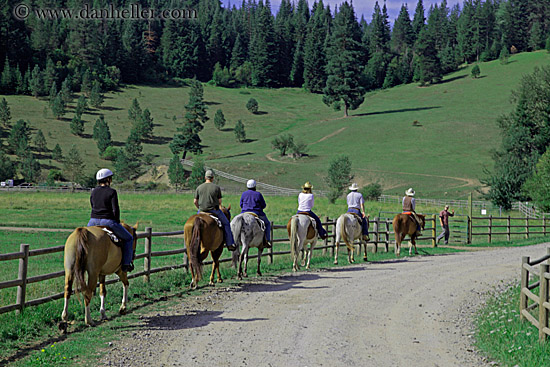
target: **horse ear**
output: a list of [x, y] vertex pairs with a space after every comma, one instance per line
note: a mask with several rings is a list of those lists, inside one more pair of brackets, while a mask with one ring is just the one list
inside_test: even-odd
[[229, 204], [227, 208], [229, 210], [231, 210], [231, 204]]
[[139, 222], [140, 221], [136, 222], [136, 224], [132, 227], [137, 231], [139, 223]]

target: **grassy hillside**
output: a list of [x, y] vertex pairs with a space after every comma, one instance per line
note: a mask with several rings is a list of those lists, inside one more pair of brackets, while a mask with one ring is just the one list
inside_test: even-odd
[[[308, 179], [318, 188], [325, 187], [324, 179], [329, 161], [334, 155], [347, 154], [352, 158], [355, 180], [360, 184], [379, 181], [387, 194], [400, 194], [411, 185], [422, 197], [461, 197], [480, 186], [479, 179], [483, 177], [483, 169], [492, 167], [491, 153], [501, 142], [495, 119], [511, 110], [510, 93], [517, 86], [521, 76], [532, 71], [535, 66], [550, 63], [550, 56], [545, 52], [515, 54], [505, 66], [496, 61], [480, 64], [481, 78], [470, 78], [470, 65], [446, 77], [441, 84], [423, 88], [413, 84], [367, 94], [363, 105], [348, 118], [342, 118], [343, 113], [334, 111], [323, 104], [320, 95], [311, 94], [299, 89], [227, 89], [205, 85], [205, 99], [208, 103], [210, 120], [201, 134], [208, 165], [244, 177], [253, 177], [260, 181], [288, 187], [298, 187]], [[112, 163], [99, 159], [97, 148], [91, 137], [93, 125], [100, 114], [104, 114], [117, 145], [122, 145], [131, 129], [127, 111], [133, 98], [138, 98], [142, 108], [150, 108], [154, 119], [156, 140], [144, 145], [144, 153], [154, 154], [154, 164], [166, 164], [171, 154], [168, 145], [178, 124], [182, 122], [183, 108], [188, 98], [188, 88], [148, 86], [129, 86], [118, 92], [108, 93], [103, 107], [83, 115], [86, 125], [85, 138], [70, 135], [69, 125], [73, 107], [62, 122], [53, 118], [47, 108], [47, 101], [25, 96], [5, 96], [11, 108], [12, 123], [21, 118], [28, 120], [33, 128], [43, 130], [50, 150], [58, 143], [66, 153], [72, 144], [77, 144], [90, 172], [104, 166], [111, 167]], [[309, 145], [308, 157], [298, 160], [280, 156], [270, 148], [272, 137], [286, 131]], [[249, 142], [237, 144], [232, 129], [239, 118], [243, 121]], [[224, 131], [215, 130], [212, 119], [217, 109], [222, 109], [228, 122]], [[245, 104], [252, 96], [260, 103], [260, 113], [254, 116], [246, 110]], [[61, 165], [50, 159], [49, 153], [42, 156], [41, 163], [47, 168]], [[413, 121], [418, 121], [419, 126], [413, 126]]]

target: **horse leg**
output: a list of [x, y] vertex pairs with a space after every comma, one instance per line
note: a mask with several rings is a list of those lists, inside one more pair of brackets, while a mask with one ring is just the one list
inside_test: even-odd
[[71, 272], [66, 272], [65, 278], [64, 297], [64, 306], [61, 317], [62, 322], [66, 323], [68, 320], [68, 304], [72, 291], [72, 285], [73, 281]]
[[[418, 254], [416, 246], [416, 238], [415, 237], [411, 238], [412, 247], [413, 245], [414, 247], [414, 249], [415, 255], [419, 255]], [[409, 253], [411, 252], [409, 249]]]
[[100, 306], [101, 319], [105, 320], [107, 319], [105, 307], [105, 298], [107, 293], [105, 283], [105, 275], [100, 275], [99, 278], [99, 289], [101, 305]]
[[239, 257], [238, 273], [237, 274], [239, 280], [242, 280], [243, 273], [242, 272], [242, 263], [244, 259], [244, 252], [241, 252], [240, 256]]
[[97, 284], [97, 278], [98, 278], [97, 274], [88, 272], [88, 282], [87, 286], [85, 290], [83, 290], [85, 301], [85, 321], [86, 325], [93, 326], [93, 322], [90, 313], [90, 305], [93, 294]]
[[338, 263], [338, 258], [339, 242], [339, 238], [336, 238], [335, 241], [335, 249], [334, 264], [337, 265]]
[[219, 268], [219, 259], [223, 251], [223, 244], [210, 254], [212, 254], [213, 261], [212, 272], [210, 277], [210, 281], [209, 285], [214, 286], [214, 275], [216, 272], [217, 276], [217, 280], [218, 284], [223, 282]]
[[126, 272], [119, 271], [117, 274], [119, 277], [123, 285], [123, 295], [121, 305], [119, 309], [119, 314], [123, 315], [126, 314], [127, 310], [128, 295], [129, 283]]
[[[348, 247], [348, 263], [352, 264], [352, 263], [356, 262], [354, 260], [354, 249], [350, 250], [350, 249], [348, 244], [345, 245]], [[353, 246], [354, 246], [352, 242], [351, 244], [351, 247], [354, 248]]]
[[263, 248], [258, 248], [257, 269], [257, 274], [258, 276], [262, 276], [261, 269], [260, 271], [261, 258], [263, 250]]
[[362, 243], [364, 250], [364, 254], [363, 259], [364, 261], [368, 261], [367, 256], [367, 252], [368, 246], [367, 242], [362, 239], [360, 239], [360, 247]]
[[305, 248], [306, 250], [307, 261], [306, 268], [307, 269], [309, 270], [310, 268], [310, 261], [312, 256], [313, 250], [313, 244], [309, 244], [309, 246]]
[[248, 255], [249, 251], [249, 245], [247, 244], [245, 245], [243, 245], [243, 251], [244, 255], [243, 262], [244, 263], [243, 268], [244, 266], [243, 275], [244, 277], [248, 277], [247, 272]]

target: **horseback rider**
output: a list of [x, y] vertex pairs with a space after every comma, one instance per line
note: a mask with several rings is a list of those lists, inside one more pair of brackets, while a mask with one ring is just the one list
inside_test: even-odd
[[312, 193], [312, 189], [313, 187], [310, 182], [306, 182], [302, 187], [303, 191], [299, 194], [298, 199], [299, 206], [298, 207], [297, 214], [302, 213], [306, 213], [310, 215], [314, 219], [316, 223], [316, 227], [320, 238], [325, 240], [328, 236], [326, 231], [323, 227], [319, 218], [312, 210], [314, 203], [314, 197]]
[[198, 212], [210, 213], [215, 215], [220, 221], [222, 223], [225, 236], [225, 240], [226, 248], [230, 251], [234, 251], [236, 248], [230, 226], [230, 222], [224, 213], [219, 208], [222, 203], [222, 196], [220, 187], [213, 183], [214, 175], [212, 170], [207, 170], [205, 173], [205, 182], [197, 187], [194, 198], [194, 205], [198, 208]]
[[241, 213], [251, 212], [257, 215], [259, 219], [261, 219], [265, 225], [264, 248], [270, 248], [271, 234], [271, 224], [263, 210], [266, 208], [266, 203], [262, 194], [256, 191], [256, 181], [252, 179], [247, 181], [247, 190], [243, 192], [240, 200]]
[[122, 250], [122, 263], [121, 270], [128, 273], [134, 269], [133, 260], [133, 237], [120, 223], [120, 212], [118, 200], [117, 191], [109, 186], [112, 182], [113, 172], [105, 168], [99, 170], [96, 174], [96, 179], [99, 185], [91, 191], [90, 201], [92, 209], [91, 216], [88, 226], [104, 226], [109, 227], [116, 236], [122, 240], [124, 244]]
[[414, 199], [415, 191], [411, 188], [409, 188], [405, 193], [405, 195], [402, 200], [402, 204], [403, 212], [410, 212], [414, 221], [416, 222], [417, 228], [416, 237], [417, 237], [421, 236], [421, 232], [420, 221], [415, 211], [415, 197]]
[[367, 218], [365, 214], [364, 201], [363, 195], [358, 192], [358, 187], [357, 183], [353, 183], [349, 188], [350, 192], [347, 196], [348, 212], [356, 214], [361, 218], [361, 222], [362, 230], [363, 240], [368, 241], [370, 240], [368, 229], [368, 222]]

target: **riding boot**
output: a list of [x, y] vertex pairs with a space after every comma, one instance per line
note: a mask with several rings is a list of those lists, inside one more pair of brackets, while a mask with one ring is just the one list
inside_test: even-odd
[[265, 236], [264, 235], [263, 242], [263, 248], [270, 248], [272, 247], [270, 243], [267, 240]]
[[362, 239], [367, 242], [371, 240], [370, 239], [369, 235], [364, 235], [363, 234]]

